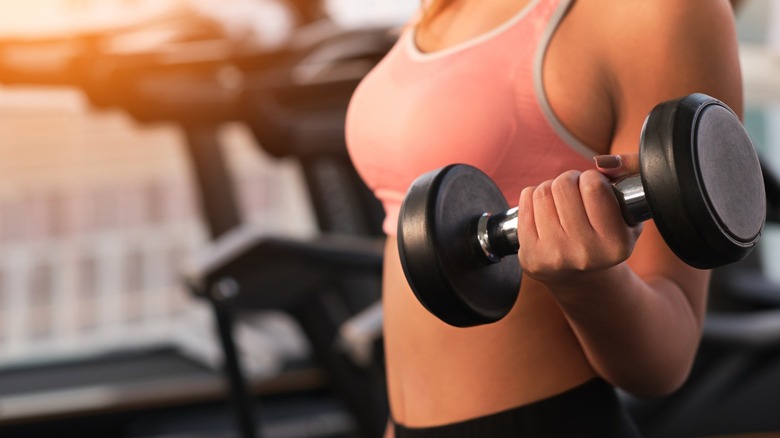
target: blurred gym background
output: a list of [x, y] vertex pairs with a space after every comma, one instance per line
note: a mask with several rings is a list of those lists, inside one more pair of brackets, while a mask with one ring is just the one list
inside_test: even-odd
[[[290, 43], [303, 28], [282, 0], [0, 0], [0, 379], [0, 436], [246, 436], [253, 433], [276, 437], [317, 436], [376, 436], [377, 416], [385, 406], [368, 402], [369, 414], [353, 407], [362, 395], [344, 394], [333, 385], [362, 385], [364, 381], [335, 376], [350, 366], [323, 365], [316, 343], [342, 343], [346, 327], [364, 328], [370, 346], [382, 345], [371, 303], [362, 303], [340, 320], [327, 342], [317, 338], [309, 316], [283, 311], [284, 306], [255, 306], [225, 331], [218, 330], [219, 304], [212, 291], [231, 295], [230, 283], [219, 283], [205, 292], [197, 287], [221, 269], [225, 254], [236, 254], [263, 235], [312, 239], [335, 226], [323, 225], [322, 209], [312, 191], [336, 177], [319, 168], [320, 181], [313, 181], [300, 154], [268, 149], [254, 126], [238, 117], [204, 116], [148, 116], [130, 103], [103, 105], [85, 90], [95, 83], [80, 83], [64, 74], [65, 64], [85, 51], [81, 35], [108, 54], [124, 59], [141, 54], [164, 52], [166, 57], [143, 58], [142, 63], [165, 65], [191, 62], [185, 57], [207, 53], [208, 61], [190, 61], [206, 69], [220, 63], [215, 79], [222, 88], [243, 87], [259, 53], [294, 52]], [[768, 170], [780, 169], [780, 3], [772, 0], [746, 0], [737, 14], [746, 94], [746, 124]], [[755, 261], [722, 283], [714, 304], [746, 314], [766, 314], [780, 307], [780, 231], [770, 222]], [[242, 224], [251, 234], [214, 244], [224, 233], [203, 217], [201, 194], [191, 157], [201, 123], [211, 127], [205, 135], [221, 150]], [[412, 16], [417, 0], [329, 0], [307, 26], [322, 38], [372, 28], [387, 36]], [[689, 429], [674, 422], [675, 415], [655, 406], [637, 408], [638, 418], [667, 424], [669, 429], [647, 427], [648, 436], [691, 436], [780, 431], [780, 423], [757, 418], [751, 423], [715, 424]], [[222, 372], [226, 347], [223, 333], [233, 333], [240, 357], [240, 375]], [[381, 357], [373, 350], [366, 359], [351, 346], [341, 353], [359, 369], [367, 360], [381, 371]], [[192, 78], [174, 79], [146, 92], [152, 97], [179, 92], [175, 87]], [[756, 354], [780, 371], [779, 341]], [[771, 416], [766, 398], [757, 397], [739, 403]], [[748, 271], [746, 297], [737, 296], [732, 281]], [[747, 323], [770, 327], [780, 340], [780, 315], [771, 322]], [[246, 413], [253, 414], [258, 430], [246, 425]], [[304, 275], [309, 266], [303, 263], [289, 274]], [[242, 62], [223, 68], [229, 58], [241, 58]], [[780, 379], [774, 378], [775, 388], [766, 390], [780, 394]], [[244, 383], [252, 407], [246, 412], [247, 394], [240, 394]], [[345, 102], [349, 93], [330, 97]], [[326, 58], [327, 50], [308, 52]]]

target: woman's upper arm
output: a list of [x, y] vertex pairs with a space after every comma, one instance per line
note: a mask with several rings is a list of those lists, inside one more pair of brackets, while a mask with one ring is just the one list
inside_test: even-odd
[[[733, 12], [728, 0], [658, 0], [650, 2], [616, 1], [624, 11], [623, 21], [614, 22], [616, 43], [608, 47], [605, 57], [607, 69], [613, 76], [610, 81], [613, 106], [616, 120], [613, 140], [610, 149], [613, 154], [637, 152], [639, 135], [646, 115], [657, 103], [696, 92], [705, 93], [726, 103], [741, 117], [743, 109], [742, 85]], [[700, 322], [706, 303], [707, 273], [687, 266], [673, 255], [652, 223], [648, 222], [628, 263], [641, 277], [668, 280], [680, 286]]]
[[727, 0], [657, 0], [650, 2], [618, 2], [623, 9], [631, 9], [622, 17], [612, 17], [614, 43], [605, 45], [604, 61], [612, 77], [610, 81], [613, 104], [616, 114], [615, 138], [612, 147], [619, 152], [636, 151], [636, 138], [644, 118], [651, 108], [660, 102], [695, 92], [708, 94], [723, 101], [741, 116], [743, 108], [742, 84], [733, 12]]

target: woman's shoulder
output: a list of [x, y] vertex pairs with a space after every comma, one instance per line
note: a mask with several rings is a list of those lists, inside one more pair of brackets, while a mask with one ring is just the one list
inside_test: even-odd
[[659, 59], [682, 55], [686, 58], [697, 50], [730, 47], [736, 42], [733, 10], [729, 0], [574, 0], [569, 15], [569, 27], [575, 32], [570, 40], [579, 43], [585, 42], [590, 45], [590, 53], [607, 60], [611, 57], [620, 62], [632, 60], [635, 65], [658, 64]]
[[633, 98], [644, 95], [648, 99], [648, 103], [697, 91], [707, 93], [719, 98], [734, 106], [741, 106], [741, 79], [733, 8], [728, 0], [653, 0], [649, 1], [603, 0], [581, 1], [582, 17], [593, 21], [587, 25], [600, 36], [596, 39], [601, 59], [614, 84], [619, 87], [616, 93]]
[[731, 46], [736, 40], [734, 33], [734, 14], [729, 0], [660, 0], [642, 1], [610, 0], [582, 1], [592, 21], [592, 26], [597, 26], [604, 30], [600, 34], [604, 37], [600, 42], [605, 50], [621, 57], [632, 57], [641, 64], [643, 59], [649, 62], [656, 62], [658, 58], [649, 55], [656, 55], [660, 57], [673, 57], [681, 55], [693, 62], [689, 57], [695, 51]]
[[687, 29], [694, 29], [705, 23], [724, 23], [734, 18], [733, 9], [730, 0], [651, 0], [647, 1], [627, 0], [594, 0], [582, 1], [575, 0], [576, 6], [588, 10], [593, 17], [593, 23], [597, 24], [638, 31], [648, 31], [656, 33], [660, 31], [679, 31]]

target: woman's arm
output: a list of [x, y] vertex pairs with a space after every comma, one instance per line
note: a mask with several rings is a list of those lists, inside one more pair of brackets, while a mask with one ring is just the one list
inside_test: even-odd
[[[638, 395], [658, 395], [667, 393], [680, 386], [688, 374], [700, 337], [706, 304], [708, 273], [688, 267], [670, 251], [651, 222], [645, 224], [643, 231], [625, 225], [607, 179], [594, 169], [583, 173], [572, 172], [524, 191], [520, 199], [521, 218], [518, 224], [521, 244], [521, 262], [527, 274], [546, 283], [560, 304], [594, 369], [608, 381]], [[742, 91], [732, 10], [728, 0], [663, 0], [640, 2], [598, 0], [589, 2], [577, 12], [586, 16], [591, 13], [593, 26], [604, 38], [597, 41], [601, 48], [598, 55], [614, 117], [610, 154], [636, 154], [641, 126], [649, 110], [659, 102], [694, 92], [703, 92], [724, 101], [742, 115]]]

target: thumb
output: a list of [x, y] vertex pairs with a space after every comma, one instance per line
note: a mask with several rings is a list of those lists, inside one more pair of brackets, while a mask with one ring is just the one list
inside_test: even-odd
[[639, 173], [639, 157], [637, 153], [630, 153], [632, 154], [608, 155], [599, 155], [594, 157], [594, 161], [598, 170], [610, 179], [614, 179]]

